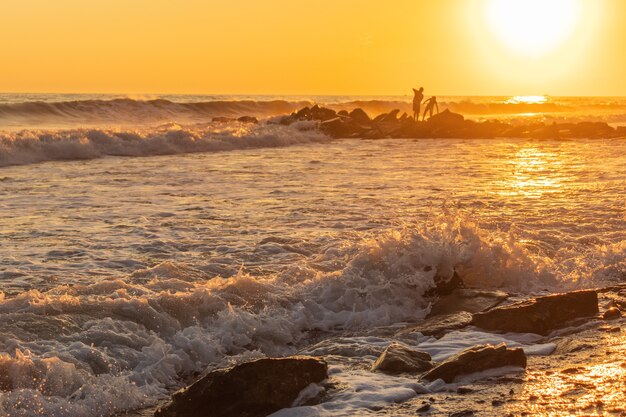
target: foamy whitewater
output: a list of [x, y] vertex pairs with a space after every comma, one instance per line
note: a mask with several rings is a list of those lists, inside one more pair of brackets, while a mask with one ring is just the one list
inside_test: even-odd
[[[395, 402], [444, 388], [366, 372], [354, 365], [355, 357], [373, 359], [392, 340], [390, 331], [425, 317], [432, 301], [422, 296], [438, 276], [450, 277], [455, 270], [470, 286], [525, 294], [602, 285], [626, 280], [626, 143], [625, 139], [568, 141], [511, 139], [471, 140], [330, 140], [308, 122], [285, 127], [270, 122], [315, 100], [339, 109], [360, 106], [372, 114], [409, 104], [409, 98], [179, 97], [0, 96], [0, 389], [0, 416], [108, 416], [153, 406], [204, 370], [256, 357], [307, 353], [339, 356], [330, 371], [346, 388], [323, 405], [280, 411], [277, 416], [365, 415]], [[508, 98], [451, 98], [439, 100], [474, 118], [586, 119], [603, 120], [618, 125], [626, 120], [626, 99], [549, 99], [546, 103], [522, 104]], [[476, 342], [508, 341], [532, 354], [549, 354], [555, 346], [540, 344], [534, 335], [491, 335], [469, 330], [451, 333], [439, 341], [418, 335], [408, 343], [423, 348], [439, 361]], [[236, 117], [257, 116], [261, 123], [213, 122], [212, 117]], [[312, 386], [305, 395], [316, 396], [318, 388]]]

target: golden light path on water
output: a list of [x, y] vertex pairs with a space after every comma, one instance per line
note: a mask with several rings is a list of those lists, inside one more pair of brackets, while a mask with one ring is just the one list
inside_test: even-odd
[[[553, 366], [542, 369], [528, 368], [520, 397], [521, 401], [505, 408], [507, 412], [521, 413], [521, 415], [546, 416], [575, 415], [579, 416], [626, 415], [626, 363], [623, 353], [626, 346], [626, 339], [618, 326], [604, 328], [604, 335], [598, 336], [595, 332], [595, 349], [585, 355], [571, 353], [563, 355], [552, 362]], [[581, 341], [592, 343], [590, 334], [581, 336]]]
[[517, 148], [512, 157], [512, 172], [500, 181], [501, 186], [499, 193], [504, 196], [509, 195], [523, 195], [529, 198], [541, 198], [544, 194], [559, 192], [568, 179], [566, 174], [560, 174], [563, 163], [563, 158], [557, 152], [537, 146], [531, 142]]
[[531, 96], [515, 96], [507, 100], [505, 103], [510, 104], [542, 104], [548, 102], [549, 98], [543, 95], [533, 95]]

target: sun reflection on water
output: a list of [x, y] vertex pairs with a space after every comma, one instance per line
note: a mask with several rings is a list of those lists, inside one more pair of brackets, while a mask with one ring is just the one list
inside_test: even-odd
[[615, 415], [626, 416], [626, 405], [623, 400], [626, 392], [626, 364], [620, 356], [625, 344], [625, 337], [619, 332], [602, 339], [600, 346], [608, 347], [604, 355], [596, 355], [596, 359], [585, 363], [576, 364], [559, 370], [529, 372], [522, 397], [527, 399], [524, 404], [519, 404], [510, 408], [516, 408], [522, 405], [528, 415], [546, 416], [559, 415], [583, 415], [588, 416]]
[[511, 169], [511, 174], [501, 180], [499, 185], [501, 186], [500, 195], [524, 195], [530, 197], [538, 198], [547, 193], [559, 192], [563, 188], [566, 177], [561, 171], [563, 164], [562, 158], [555, 152], [542, 149], [533, 145], [521, 147], [510, 157]]
[[516, 96], [512, 97], [505, 102], [507, 104], [543, 104], [548, 102], [548, 97], [543, 95], [534, 95], [532, 96]]

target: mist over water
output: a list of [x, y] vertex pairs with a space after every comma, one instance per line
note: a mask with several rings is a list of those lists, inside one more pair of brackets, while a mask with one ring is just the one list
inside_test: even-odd
[[[379, 327], [420, 320], [429, 312], [429, 301], [423, 295], [437, 276], [451, 276], [455, 269], [470, 286], [523, 293], [597, 286], [626, 279], [626, 142], [620, 139], [563, 141], [503, 140], [330, 140], [305, 123], [287, 127], [264, 124], [210, 123], [205, 117], [224, 116], [204, 109], [197, 113], [169, 98], [162, 108], [183, 108], [197, 120], [181, 122], [175, 112], [162, 119], [130, 112], [125, 127], [110, 127], [97, 115], [98, 126], [87, 128], [67, 123], [67, 114], [52, 118], [67, 124], [62, 130], [32, 126], [22, 132], [8, 129], [0, 137], [0, 360], [0, 416], [80, 416], [107, 415], [152, 405], [199, 371], [251, 357], [293, 354], [322, 335], [376, 335]], [[74, 100], [78, 112], [91, 112], [92, 98]], [[156, 105], [125, 98], [121, 106], [148, 107], [151, 113]], [[357, 98], [332, 99], [334, 106], [343, 106]], [[133, 118], [150, 119], [149, 127], [133, 125]], [[57, 98], [43, 108], [59, 108]], [[110, 120], [119, 120], [118, 110], [111, 110]], [[228, 116], [249, 114], [249, 107]], [[107, 97], [109, 108], [118, 106]]]

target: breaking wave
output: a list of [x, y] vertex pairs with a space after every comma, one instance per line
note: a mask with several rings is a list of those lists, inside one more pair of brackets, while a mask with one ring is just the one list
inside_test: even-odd
[[314, 124], [306, 122], [298, 123], [291, 126], [264, 124], [253, 125], [233, 122], [231, 123], [213, 123], [184, 126], [169, 124], [154, 128], [128, 130], [120, 129], [25, 130], [18, 132], [0, 132], [0, 167], [11, 165], [22, 165], [46, 161], [93, 159], [108, 156], [148, 156], [221, 151], [256, 148], [285, 146], [328, 141], [327, 137], [314, 129]]
[[[197, 97], [198, 101], [188, 103], [184, 97], [178, 97], [179, 101], [160, 98], [147, 100], [128, 98], [113, 98], [65, 99], [61, 97], [52, 97], [60, 101], [47, 101], [48, 96], [42, 96], [39, 101], [27, 101], [33, 97], [24, 97], [25, 101], [19, 101], [19, 97], [11, 97], [9, 102], [0, 102], [0, 128], [15, 128], [39, 126], [68, 127], [89, 125], [94, 126], [153, 126], [160, 123], [173, 122], [183, 124], [207, 122], [214, 117], [232, 117], [250, 116], [265, 118], [291, 113], [315, 102], [338, 111], [363, 108], [371, 117], [397, 109], [403, 112], [412, 113], [411, 97], [406, 96], [375, 98], [342, 97], [288, 98], [269, 97], [265, 99], [217, 99]], [[508, 97], [439, 97], [439, 106], [472, 117], [536, 115], [546, 115], [556, 118], [573, 118], [602, 120], [615, 123], [626, 121], [626, 100], [618, 98], [552, 98], [546, 96], [543, 102], [522, 102], [512, 100]]]
[[[255, 277], [242, 272], [231, 278], [213, 278], [200, 271], [181, 264], [166, 262], [121, 278], [88, 284], [62, 285], [45, 292], [32, 290], [8, 297], [0, 293], [0, 343], [4, 352], [0, 359], [0, 414], [15, 416], [53, 415], [58, 416], [104, 416], [152, 405], [208, 365], [221, 366], [260, 356], [291, 354], [320, 335], [346, 331], [357, 332], [401, 322], [418, 321], [428, 313], [431, 302], [423, 294], [433, 286], [436, 278], [450, 278], [456, 269], [474, 286], [516, 289], [549, 285], [549, 276], [520, 249], [505, 239], [491, 238], [473, 224], [450, 218], [439, 220], [429, 225], [387, 232], [357, 244], [328, 248], [309, 263], [295, 266], [276, 275]], [[344, 265], [330, 272], [316, 266], [344, 259]]]
[[0, 126], [4, 124], [37, 125], [49, 123], [72, 124], [107, 124], [116, 126], [131, 124], [149, 125], [154, 123], [173, 122], [184, 123], [205, 122], [214, 117], [235, 117], [246, 116], [267, 117], [289, 113], [311, 104], [310, 101], [297, 101], [291, 102], [283, 100], [257, 101], [252, 100], [230, 101], [214, 101], [190, 103], [179, 103], [163, 99], [147, 100], [135, 100], [128, 97], [108, 100], [83, 100], [52, 102], [41, 101], [0, 104]]

